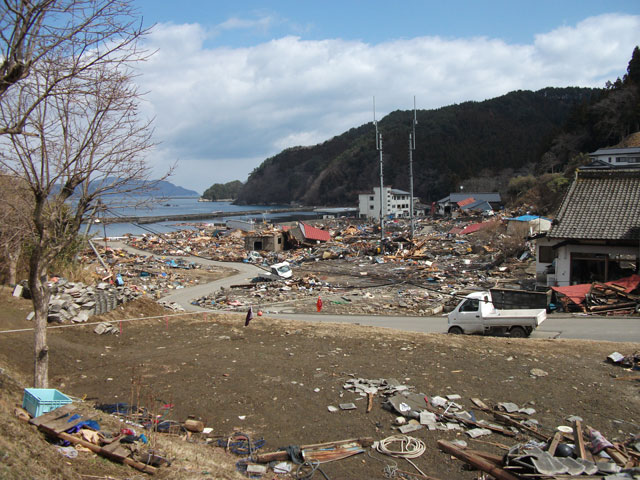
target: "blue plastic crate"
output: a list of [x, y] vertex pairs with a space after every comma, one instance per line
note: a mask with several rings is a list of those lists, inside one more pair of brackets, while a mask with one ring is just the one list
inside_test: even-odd
[[33, 417], [37, 417], [62, 406], [67, 404], [72, 403], [72, 399], [56, 389], [25, 388], [24, 393], [22, 407], [28, 411]]

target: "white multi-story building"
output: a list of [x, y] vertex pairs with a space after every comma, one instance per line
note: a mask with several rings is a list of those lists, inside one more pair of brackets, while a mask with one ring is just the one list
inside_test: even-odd
[[620, 148], [614, 147], [612, 148], [603, 148], [589, 154], [590, 160], [616, 167], [621, 167], [634, 166], [640, 164], [640, 147], [630, 147]]
[[[384, 187], [382, 191], [382, 214], [384, 217], [401, 218], [406, 218], [410, 217], [410, 193], [389, 187]], [[381, 198], [380, 191], [380, 187], [374, 187], [373, 193], [367, 193], [359, 194], [359, 217], [364, 217], [378, 219], [380, 218], [381, 208], [380, 202]], [[418, 198], [414, 196], [414, 206], [418, 203]]]

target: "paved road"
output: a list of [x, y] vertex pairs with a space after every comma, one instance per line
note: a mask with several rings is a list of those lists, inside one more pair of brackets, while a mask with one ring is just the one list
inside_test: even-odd
[[[635, 342], [640, 343], [640, 317], [602, 317], [559, 315], [550, 315], [543, 325], [533, 332], [530, 338], [553, 338], [603, 340], [617, 342]], [[447, 331], [447, 317], [398, 317], [363, 315], [351, 315], [299, 314], [269, 314], [269, 316], [315, 322], [349, 323], [370, 326], [394, 328], [398, 330], [428, 333], [443, 333]]]
[[[192, 300], [209, 294], [220, 289], [220, 287], [228, 288], [232, 285], [248, 283], [253, 278], [260, 274], [264, 274], [264, 270], [252, 264], [237, 262], [225, 262], [209, 260], [197, 257], [178, 257], [163, 255], [168, 259], [179, 259], [204, 265], [227, 268], [233, 270], [237, 273], [219, 280], [214, 281], [209, 283], [182, 289], [177, 289], [172, 293], [160, 299], [169, 302], [174, 302], [180, 305], [187, 311], [212, 311], [195, 305], [190, 304]], [[108, 245], [114, 248], [122, 248], [134, 254], [150, 255], [150, 252], [133, 248], [121, 242], [112, 241]]]
[[[640, 317], [602, 317], [553, 314], [530, 336], [534, 338], [555, 338], [601, 340], [617, 342], [640, 342]], [[386, 327], [399, 330], [429, 333], [447, 332], [447, 317], [406, 317], [363, 315], [287, 314], [266, 314], [265, 317], [269, 317], [316, 322], [350, 323], [369, 326]], [[228, 268], [235, 270], [237, 274], [206, 284], [177, 290], [161, 300], [179, 303], [188, 311], [211, 311], [191, 304], [192, 300], [206, 295], [223, 287], [228, 288], [234, 284], [247, 283], [250, 279], [265, 271], [254, 265], [235, 262], [221, 262], [192, 257], [174, 257], [166, 256], [166, 258], [180, 258], [202, 264]], [[110, 242], [110, 246], [117, 248], [124, 248], [134, 253], [148, 255], [145, 251], [134, 249], [119, 242]]]

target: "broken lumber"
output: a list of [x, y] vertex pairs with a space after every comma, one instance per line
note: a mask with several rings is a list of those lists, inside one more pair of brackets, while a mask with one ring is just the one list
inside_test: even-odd
[[462, 423], [466, 425], [470, 425], [474, 427], [485, 428], [495, 432], [497, 432], [510, 437], [514, 437], [515, 433], [511, 431], [498, 427], [489, 424], [481, 423], [452, 414], [446, 413], [434, 408], [430, 406], [426, 406], [426, 410], [441, 416], [447, 419]]
[[466, 452], [447, 441], [439, 439], [437, 443], [440, 449], [471, 465], [476, 468], [485, 472], [492, 476], [498, 480], [518, 480], [518, 478], [505, 470], [486, 460], [474, 454]]
[[577, 452], [576, 452], [579, 458], [585, 460], [587, 459], [585, 446], [583, 436], [582, 425], [580, 420], [575, 420], [573, 423], [574, 440]]
[[[307, 449], [323, 449], [339, 447], [342, 445], [346, 445], [352, 443], [357, 443], [363, 447], [370, 447], [373, 443], [373, 437], [363, 437], [361, 438], [351, 439], [318, 444], [304, 445], [299, 447], [300, 451]], [[272, 461], [286, 461], [290, 459], [289, 454], [286, 450], [280, 450], [280, 451], [264, 453], [256, 456], [254, 460], [258, 463], [268, 463]]]
[[545, 442], [549, 441], [550, 437], [544, 434], [543, 434], [532, 428], [522, 424], [516, 420], [508, 416], [498, 412], [494, 412], [494, 417], [496, 420], [508, 425], [511, 425], [526, 432], [539, 440], [545, 441]]
[[50, 435], [54, 436], [60, 439], [65, 440], [75, 445], [78, 444], [89, 449], [95, 453], [115, 461], [126, 464], [136, 469], [145, 473], [153, 474], [156, 472], [156, 468], [137, 461], [131, 458], [122, 456], [91, 443], [69, 434], [63, 432], [57, 433], [53, 430], [49, 430], [45, 425], [42, 425], [38, 428]]

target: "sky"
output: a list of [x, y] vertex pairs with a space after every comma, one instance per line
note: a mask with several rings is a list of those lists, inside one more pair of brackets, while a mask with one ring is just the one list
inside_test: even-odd
[[372, 120], [374, 96], [377, 120], [392, 111], [412, 109], [415, 96], [417, 109], [432, 109], [472, 100], [481, 101], [515, 91], [568, 86], [599, 87], [624, 75], [634, 47], [640, 44], [640, 2], [636, 0], [511, 0], [489, 1], [465, 0], [429, 1], [336, 0], [312, 1], [133, 0], [150, 32], [143, 43], [154, 54], [141, 67], [137, 81], [144, 92], [143, 110], [155, 119], [155, 148], [147, 159], [158, 176], [175, 164], [172, 183], [201, 192], [213, 184], [245, 179], [266, 159], [289, 147], [315, 145]]

